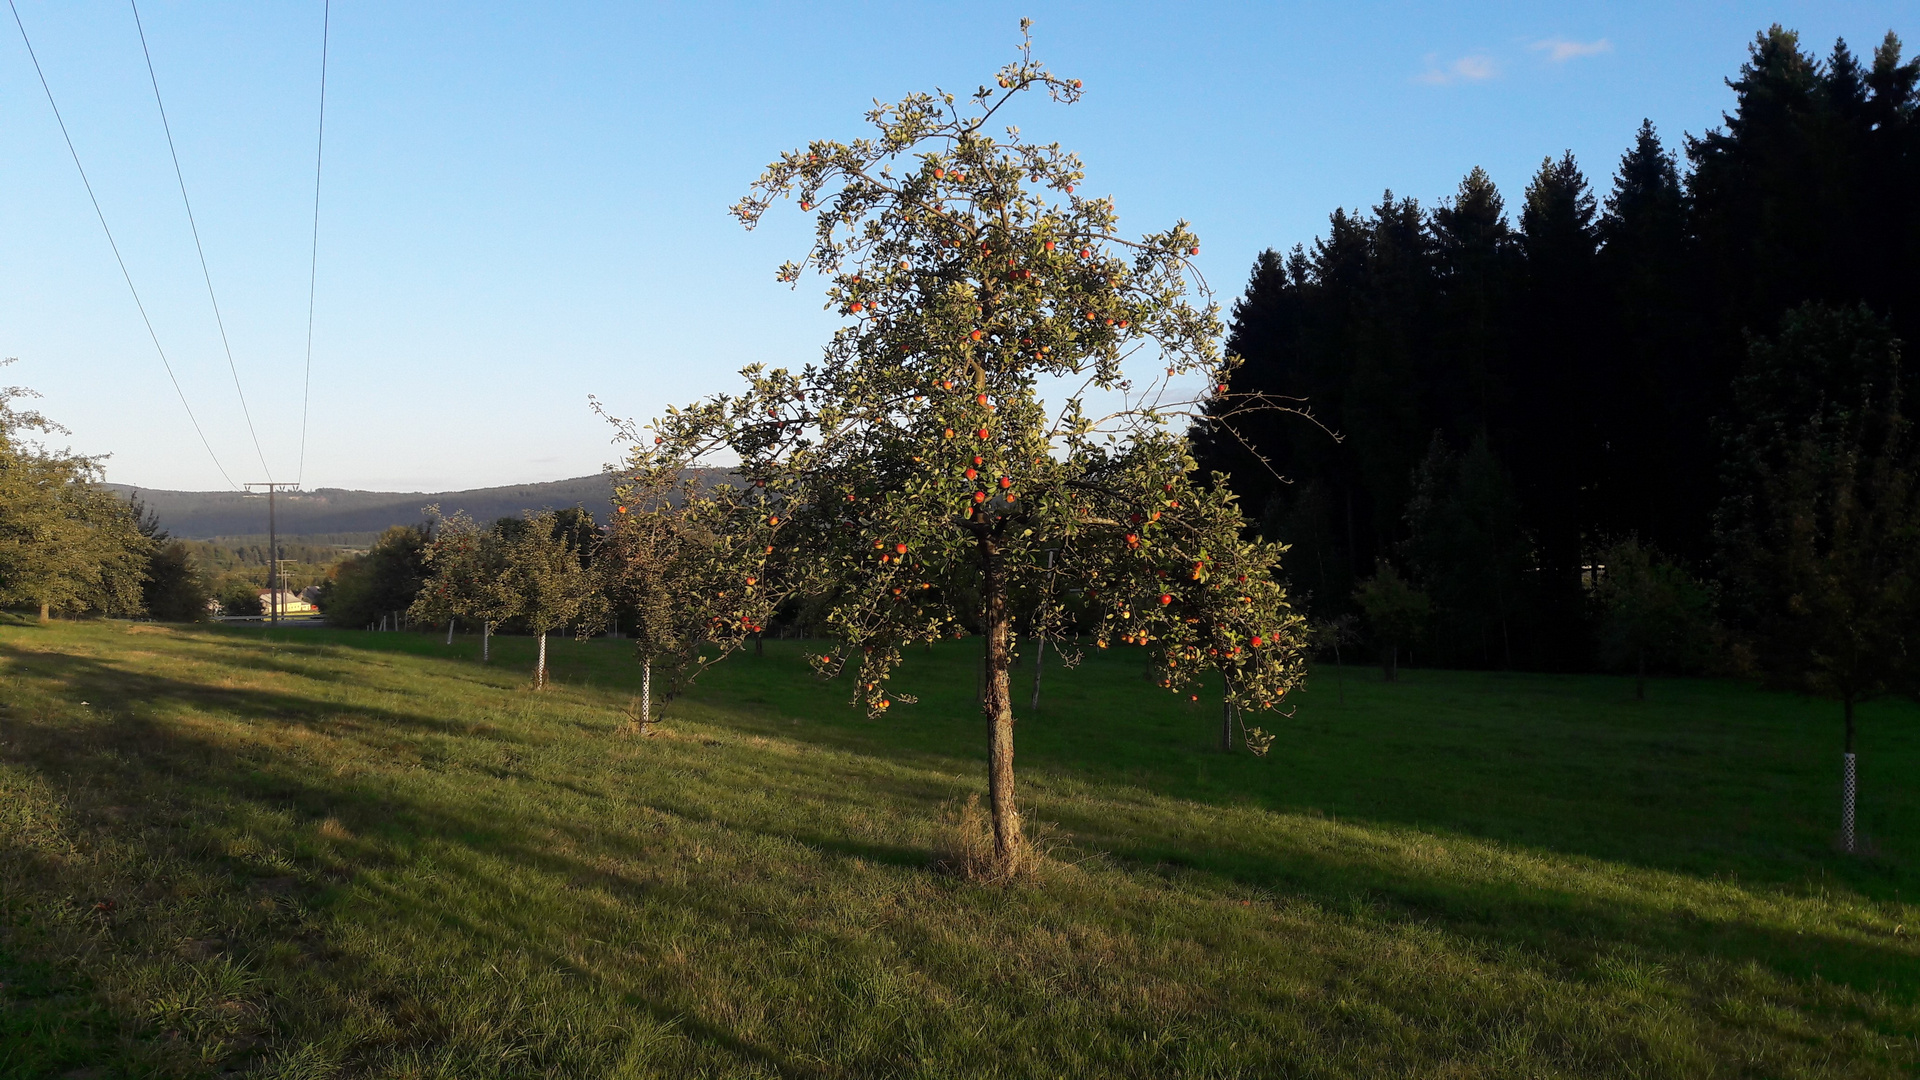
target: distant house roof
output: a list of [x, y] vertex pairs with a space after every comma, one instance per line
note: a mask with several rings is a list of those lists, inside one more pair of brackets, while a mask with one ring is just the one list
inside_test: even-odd
[[[282, 612], [293, 611], [306, 611], [314, 609], [314, 605], [302, 595], [282, 589], [279, 593], [278, 607]], [[260, 590], [259, 595], [260, 601], [264, 608], [271, 609], [274, 605], [275, 592], [271, 590]]]

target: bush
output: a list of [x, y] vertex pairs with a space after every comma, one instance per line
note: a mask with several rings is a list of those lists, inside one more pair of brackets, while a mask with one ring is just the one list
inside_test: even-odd
[[218, 597], [223, 613], [229, 616], [257, 616], [264, 614], [264, 606], [260, 597], [260, 591], [253, 585], [243, 582], [230, 582], [221, 592]]
[[425, 550], [431, 538], [427, 526], [395, 526], [386, 530], [366, 554], [347, 559], [331, 569], [328, 581], [322, 584], [318, 605], [329, 624], [357, 628], [380, 622], [384, 616], [404, 612], [412, 606], [426, 577]]

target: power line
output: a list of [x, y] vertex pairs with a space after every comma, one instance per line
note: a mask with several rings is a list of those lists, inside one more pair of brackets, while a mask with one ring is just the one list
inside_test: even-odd
[[296, 487], [304, 478], [304, 463], [309, 410], [312, 345], [317, 275], [317, 248], [320, 202], [322, 157], [324, 145], [324, 124], [328, 47], [330, 27], [330, 0], [323, 0], [323, 31], [319, 104], [319, 120], [316, 144], [316, 165], [312, 244], [310, 259], [309, 317], [307, 329], [300, 450]]
[[153, 327], [86, 174], [32, 46], [14, 0], [8, 0], [11, 11], [74, 163], [138, 310], [172, 384], [191, 423], [217, 469], [230, 486], [238, 488], [219, 461], [189, 405], [182, 389]]
[[252, 421], [225, 329], [194, 217], [157, 80], [135, 0], [129, 0], [132, 10], [166, 137], [193, 237], [227, 360], [248, 429], [263, 469], [271, 477], [271, 469], [267, 464]]

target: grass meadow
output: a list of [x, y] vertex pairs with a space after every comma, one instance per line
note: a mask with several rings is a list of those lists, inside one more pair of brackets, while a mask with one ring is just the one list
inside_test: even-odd
[[1218, 701], [1176, 699], [1147, 682], [1138, 650], [1091, 653], [1075, 671], [1050, 660], [1040, 711], [1020, 710], [1017, 756], [1026, 819], [1049, 853], [1030, 881], [977, 885], [929, 869], [985, 778], [972, 641], [911, 655], [895, 684], [922, 701], [875, 722], [847, 707], [848, 687], [811, 679], [797, 641], [728, 660], [644, 738], [626, 728], [638, 673], [624, 642], [554, 642], [554, 688], [530, 692], [531, 641], [496, 638], [494, 665], [479, 666], [473, 637], [449, 647], [432, 635], [0, 622], [0, 1077], [526, 1077], [1903, 1077], [1920, 1070], [1920, 707], [1882, 702], [1861, 710], [1862, 858], [1836, 853], [1840, 725], [1837, 706], [1706, 680], [1654, 680], [1640, 703], [1629, 679], [1411, 670], [1395, 685], [1364, 668], [1318, 669], [1292, 715], [1259, 720], [1280, 737], [1268, 759], [1217, 751]]

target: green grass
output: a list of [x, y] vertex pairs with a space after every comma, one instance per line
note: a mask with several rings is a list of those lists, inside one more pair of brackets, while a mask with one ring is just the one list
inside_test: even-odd
[[1320, 670], [1265, 761], [1215, 751], [1218, 706], [1172, 698], [1145, 681], [1137, 650], [1096, 653], [1071, 673], [1050, 662], [1044, 705], [1019, 725], [1018, 758], [1025, 814], [1052, 852], [1033, 881], [974, 885], [929, 871], [956, 807], [984, 783], [971, 642], [911, 656], [895, 685], [923, 702], [873, 722], [847, 708], [847, 686], [812, 682], [795, 642], [727, 661], [648, 739], [619, 731], [637, 672], [619, 642], [554, 643], [555, 689], [526, 690], [530, 641], [496, 639], [496, 664], [478, 667], [473, 644], [404, 634], [194, 629], [136, 634], [121, 623], [29, 625], [0, 625], [0, 1075], [25, 1076], [735, 1077], [1910, 1076], [1920, 1067], [1920, 709], [1892, 702], [1862, 710], [1863, 858], [1836, 854], [1838, 709], [1729, 683], [1656, 679], [1642, 704], [1624, 679], [1413, 671], [1391, 686], [1363, 669]]

